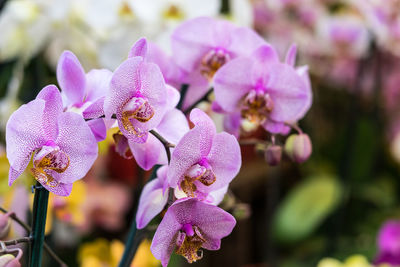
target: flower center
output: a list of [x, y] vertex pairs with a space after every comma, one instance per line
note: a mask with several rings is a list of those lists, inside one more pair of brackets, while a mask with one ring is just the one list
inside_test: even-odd
[[212, 79], [217, 70], [230, 60], [230, 57], [228, 53], [221, 49], [214, 49], [210, 51], [202, 58], [200, 70], [201, 74], [209, 80], [213, 80]]
[[146, 99], [142, 97], [134, 97], [128, 101], [122, 108], [121, 115], [120, 119], [125, 130], [126, 130], [130, 133], [135, 135], [139, 137], [142, 137], [147, 133], [138, 127], [133, 125], [135, 120], [144, 123], [148, 121], [153, 117], [155, 112], [154, 109]]
[[181, 181], [180, 186], [184, 193], [190, 197], [197, 197], [202, 194], [197, 190], [199, 183], [200, 183], [206, 186], [210, 186], [212, 184], [216, 181], [216, 177], [210, 166], [207, 166], [208, 164], [205, 166], [199, 164], [195, 164], [188, 169], [184, 176], [184, 179]]
[[200, 230], [197, 226], [193, 226], [190, 224], [185, 224], [182, 228], [178, 233], [178, 236], [176, 242], [177, 250], [176, 248], [176, 253], [185, 257], [189, 263], [195, 262], [203, 257], [203, 254], [201, 248], [203, 243], [206, 241], [201, 234]]
[[60, 183], [53, 178], [54, 172], [58, 173], [62, 173], [68, 168], [70, 161], [68, 155], [64, 152], [60, 150], [58, 146], [48, 146], [44, 145], [35, 155], [33, 161], [33, 167], [31, 170], [36, 180], [43, 184], [48, 185], [54, 187]]
[[169, 19], [178, 20], [182, 20], [184, 17], [184, 15], [180, 9], [175, 5], [170, 5], [164, 12], [163, 14], [164, 18]]
[[241, 117], [253, 123], [259, 124], [268, 117], [269, 113], [273, 110], [274, 106], [273, 100], [271, 98], [269, 94], [264, 92], [260, 90], [256, 91], [257, 90], [251, 90], [243, 99], [241, 105], [242, 105], [241, 112]]

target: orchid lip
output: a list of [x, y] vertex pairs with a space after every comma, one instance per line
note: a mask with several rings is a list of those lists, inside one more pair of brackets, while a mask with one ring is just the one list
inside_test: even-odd
[[70, 161], [69, 156], [64, 152], [57, 146], [53, 145], [55, 142], [50, 141], [45, 144], [49, 144], [51, 146], [44, 146], [39, 150], [36, 153], [33, 160], [33, 167], [31, 170], [36, 180], [43, 184], [48, 185], [52, 187], [56, 187], [59, 183], [54, 179], [54, 173], [63, 173], [69, 167]]
[[241, 104], [241, 114], [242, 118], [246, 119], [253, 123], [259, 124], [263, 122], [267, 118], [274, 108], [274, 102], [271, 97], [270, 94], [266, 93], [264, 89], [255, 88], [248, 93], [242, 100], [240, 106]]
[[177, 237], [176, 244], [177, 246], [176, 253], [185, 257], [189, 263], [195, 262], [203, 257], [203, 253], [201, 249], [204, 242], [206, 242], [205, 238], [203, 237], [199, 228], [190, 224], [185, 224], [179, 232]]
[[200, 71], [203, 76], [209, 80], [213, 80], [212, 79], [214, 75], [218, 70], [220, 68], [230, 60], [230, 55], [224, 49], [220, 48], [214, 48], [203, 56], [201, 63]]
[[216, 176], [211, 167], [208, 163], [206, 159], [202, 159], [199, 163], [192, 165], [186, 172], [183, 179], [180, 184], [180, 188], [185, 192], [185, 194], [191, 197], [199, 197], [204, 195], [203, 193], [198, 191], [198, 186], [201, 184], [208, 186], [212, 185], [216, 180]]

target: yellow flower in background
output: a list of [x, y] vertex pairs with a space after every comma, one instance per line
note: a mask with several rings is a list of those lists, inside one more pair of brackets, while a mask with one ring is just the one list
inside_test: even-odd
[[84, 214], [82, 208], [84, 202], [86, 198], [87, 191], [85, 181], [79, 180], [74, 183], [73, 189], [71, 193], [68, 197], [63, 197], [57, 196], [52, 194], [53, 204], [51, 207], [53, 207], [55, 215], [59, 220], [70, 223], [76, 226], [79, 226], [83, 224], [85, 219]]
[[323, 259], [318, 263], [317, 267], [372, 267], [372, 266], [364, 256], [360, 255], [355, 255], [348, 257], [342, 264], [339, 260], [332, 258], [327, 258]]
[[[81, 267], [117, 267], [122, 256], [124, 249], [124, 245], [121, 241], [117, 240], [109, 241], [108, 240], [99, 238], [92, 242], [83, 244], [80, 248], [78, 254], [78, 259]], [[130, 267], [158, 267], [160, 263], [151, 253], [150, 248], [151, 242], [145, 238], [140, 245], [137, 251], [134, 259]]]

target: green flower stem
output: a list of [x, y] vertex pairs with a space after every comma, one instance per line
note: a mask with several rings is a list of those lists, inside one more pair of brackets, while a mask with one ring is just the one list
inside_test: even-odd
[[[128, 235], [123, 255], [119, 264], [119, 267], [129, 267], [134, 257], [138, 247], [145, 236], [144, 231], [140, 230], [138, 231], [136, 224], [136, 214], [138, 205], [138, 201], [142, 190], [142, 188], [140, 188], [135, 195], [135, 200], [134, 204], [135, 206], [134, 210], [134, 214]], [[155, 179], [157, 175], [157, 171], [162, 165], [156, 165], [153, 169], [152, 173], [148, 181]]]
[[30, 267], [40, 267], [42, 260], [42, 254], [44, 243], [45, 228], [47, 211], [48, 203], [49, 191], [44, 188], [40, 183], [37, 183], [35, 189], [34, 201], [33, 206], [33, 213], [32, 230], [31, 237], [33, 238], [32, 241], [30, 253], [31, 257], [30, 262]]

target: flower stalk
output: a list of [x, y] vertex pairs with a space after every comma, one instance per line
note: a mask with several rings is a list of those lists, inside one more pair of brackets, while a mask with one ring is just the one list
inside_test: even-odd
[[40, 267], [42, 260], [42, 254], [44, 243], [44, 239], [46, 220], [47, 211], [48, 203], [49, 191], [47, 190], [38, 182], [35, 187], [35, 191], [33, 209], [32, 233], [31, 234], [32, 238], [31, 251], [30, 249], [31, 256], [30, 263], [29, 267]]

